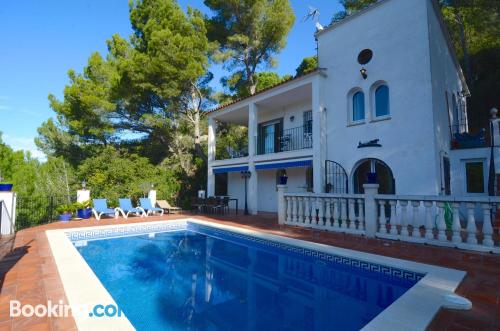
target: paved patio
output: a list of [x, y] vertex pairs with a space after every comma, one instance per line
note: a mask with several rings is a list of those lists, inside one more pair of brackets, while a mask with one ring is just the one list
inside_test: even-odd
[[[230, 214], [225, 216], [197, 216], [197, 218], [220, 223], [254, 229], [271, 233], [356, 250], [463, 270], [467, 271], [468, 275], [458, 289], [458, 293], [470, 299], [473, 303], [473, 309], [469, 311], [456, 311], [442, 310], [437, 315], [428, 330], [500, 330], [500, 256], [489, 254], [467, 252], [451, 249], [368, 238], [343, 234], [322, 232], [292, 227], [279, 227], [274, 214], [264, 214], [257, 216], [246, 216]], [[163, 217], [133, 218], [126, 221], [119, 219], [72, 221], [68, 223], [57, 222], [20, 231], [14, 238], [1, 238], [0, 243], [0, 330], [75, 330], [76, 326], [72, 318], [9, 318], [9, 300], [19, 300], [24, 304], [46, 304], [48, 300], [66, 302], [64, 291], [44, 231], [50, 229], [105, 225], [186, 218], [192, 215], [168, 215]]]

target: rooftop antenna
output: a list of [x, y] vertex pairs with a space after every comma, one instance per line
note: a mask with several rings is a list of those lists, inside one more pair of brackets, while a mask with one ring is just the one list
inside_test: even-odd
[[[309, 10], [307, 14], [303, 17], [302, 22], [304, 22], [310, 19], [315, 22], [316, 32], [321, 32], [324, 28], [319, 22], [319, 17], [320, 13], [318, 9], [309, 5]], [[317, 35], [315, 33], [316, 49], [316, 57], [318, 60], [318, 64], [319, 62], [319, 52]]]
[[319, 22], [319, 17], [320, 13], [318, 9], [314, 7], [310, 6], [308, 6], [309, 8], [309, 10], [307, 14], [303, 17], [302, 22], [304, 22], [310, 19], [313, 21], [315, 21], [315, 26], [318, 32], [324, 29], [322, 25]]

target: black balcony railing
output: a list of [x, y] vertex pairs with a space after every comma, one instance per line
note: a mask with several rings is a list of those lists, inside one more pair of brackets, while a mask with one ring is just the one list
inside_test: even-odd
[[256, 152], [258, 155], [282, 152], [312, 148], [313, 144], [312, 132], [310, 126], [303, 126], [284, 130], [282, 132], [265, 135], [260, 135], [257, 137]]

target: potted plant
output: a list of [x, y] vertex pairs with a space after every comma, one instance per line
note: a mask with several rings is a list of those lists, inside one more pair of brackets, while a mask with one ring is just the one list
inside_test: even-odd
[[280, 185], [286, 185], [287, 183], [288, 176], [287, 175], [286, 170], [282, 169], [284, 170], [280, 170], [280, 172], [279, 181]]
[[72, 213], [74, 208], [72, 205], [64, 204], [62, 205], [61, 205], [56, 208], [56, 212], [59, 214], [59, 220], [65, 222], [69, 221], [72, 217]]
[[90, 207], [90, 201], [84, 201], [86, 202], [76, 203], [75, 204], [74, 209], [75, 209], [77, 213], [77, 217], [81, 219], [88, 219], [90, 218], [92, 214], [92, 210]]
[[377, 182], [377, 173], [375, 172], [371, 172], [367, 173], [367, 183], [370, 184], [376, 184]]
[[0, 172], [0, 191], [4, 192], [8, 191], [6, 192], [12, 191], [13, 185], [12, 183], [6, 182], [3, 179]]

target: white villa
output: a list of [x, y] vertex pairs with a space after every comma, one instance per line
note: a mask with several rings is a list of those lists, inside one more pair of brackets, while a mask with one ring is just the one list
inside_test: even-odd
[[[429, 195], [488, 196], [489, 147], [462, 148], [456, 140], [468, 133], [466, 97], [470, 94], [436, 1], [432, 0], [382, 0], [377, 3], [316, 33], [318, 45], [318, 70], [293, 79], [251, 96], [213, 110], [209, 114], [207, 196], [226, 195], [239, 199], [239, 209], [243, 208], [245, 183], [241, 171], [247, 170], [252, 174], [248, 181], [248, 208], [253, 215], [260, 211], [276, 212], [278, 207], [277, 184], [283, 171], [288, 177], [288, 192], [341, 193], [362, 193], [369, 176], [380, 184], [379, 193], [405, 195]], [[246, 152], [234, 154], [229, 159], [216, 159], [215, 154], [217, 124], [222, 122], [248, 126], [248, 147]]]

